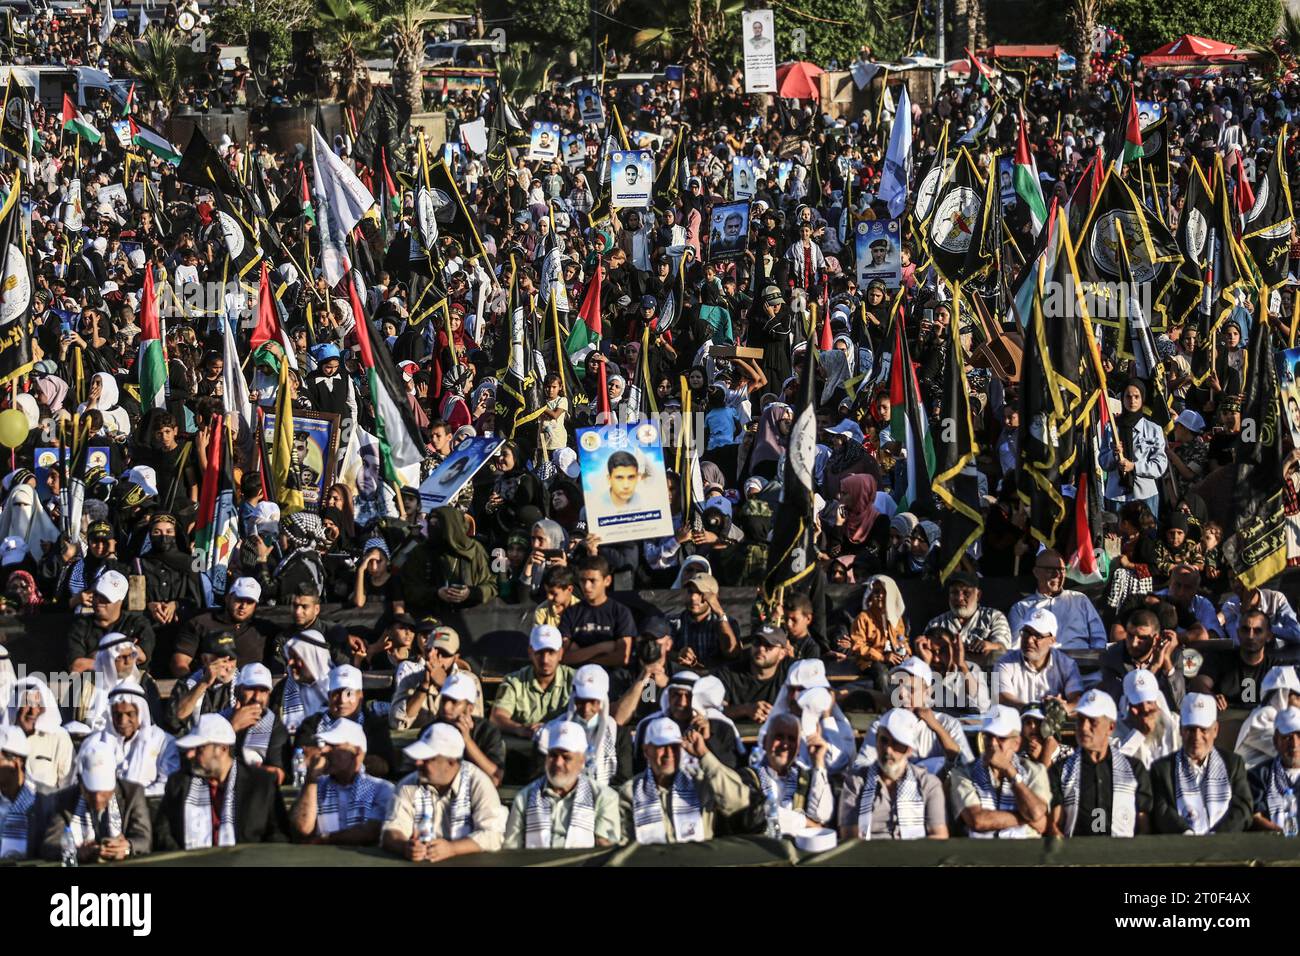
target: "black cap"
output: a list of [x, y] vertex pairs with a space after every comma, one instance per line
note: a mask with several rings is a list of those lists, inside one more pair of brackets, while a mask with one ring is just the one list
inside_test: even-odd
[[782, 628], [771, 625], [762, 625], [754, 630], [753, 635], [754, 639], [774, 647], [784, 647], [789, 645], [789, 639], [786, 631]]
[[427, 616], [422, 618], [414, 625], [416, 630], [421, 633], [429, 633], [441, 626], [441, 621], [435, 617], [431, 616]]
[[955, 585], [961, 585], [976, 588], [980, 587], [979, 576], [972, 572], [959, 570], [952, 573], [945, 582], [945, 587], [949, 588]]
[[657, 639], [661, 639], [671, 635], [671, 630], [670, 625], [666, 619], [662, 617], [654, 617], [645, 621], [640, 628], [640, 635], [644, 637], [651, 637]]
[[218, 658], [237, 657], [235, 636], [229, 632], [223, 631], [206, 634], [200, 645], [200, 653], [208, 654]]
[[105, 539], [111, 540], [114, 536], [112, 527], [107, 521], [95, 521], [90, 524], [87, 531], [87, 536], [90, 540]]
[[388, 622], [388, 626], [400, 626], [414, 630], [417, 628], [417, 623], [413, 616], [404, 612], [402, 613], [395, 613], [391, 615]]

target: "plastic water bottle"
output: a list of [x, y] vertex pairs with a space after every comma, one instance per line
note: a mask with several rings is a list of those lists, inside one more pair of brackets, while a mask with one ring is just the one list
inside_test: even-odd
[[782, 836], [780, 821], [780, 804], [774, 791], [770, 789], [765, 789], [765, 804], [766, 836], [779, 840]]
[[65, 827], [63, 834], [60, 841], [62, 866], [67, 867], [75, 867], [79, 866], [77, 844], [70, 825]]
[[432, 814], [431, 809], [426, 806], [423, 811], [419, 820], [417, 831], [417, 837], [419, 842], [427, 844], [432, 843], [434, 839], [434, 832]]
[[1300, 834], [1300, 820], [1298, 820], [1297, 801], [1294, 791], [1288, 791], [1286, 796], [1285, 815], [1283, 829], [1284, 837], [1293, 838]]
[[304, 785], [306, 774], [306, 761], [303, 748], [300, 747], [295, 749], [292, 760], [293, 782], [294, 786], [300, 788]]

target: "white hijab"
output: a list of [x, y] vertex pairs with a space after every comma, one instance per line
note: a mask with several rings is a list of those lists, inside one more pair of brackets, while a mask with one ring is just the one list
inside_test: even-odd
[[1273, 739], [1276, 717], [1279, 711], [1289, 706], [1289, 696], [1292, 692], [1300, 693], [1300, 678], [1294, 666], [1274, 666], [1268, 671], [1262, 683], [1263, 703], [1252, 711], [1242, 725], [1233, 751], [1241, 756], [1249, 769], [1272, 760], [1277, 755]]
[[59, 530], [39, 503], [35, 489], [24, 481], [10, 489], [0, 513], [0, 538], [14, 536], [24, 540], [33, 559], [38, 560], [44, 555], [44, 543], [54, 544], [59, 539]]

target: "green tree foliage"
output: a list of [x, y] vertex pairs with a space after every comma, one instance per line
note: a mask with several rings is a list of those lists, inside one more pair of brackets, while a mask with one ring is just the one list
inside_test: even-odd
[[486, 20], [510, 20], [510, 22], [490, 25], [504, 27], [511, 44], [522, 41], [556, 47], [555, 58], [563, 60], [567, 58], [567, 48], [578, 47], [581, 61], [589, 59], [589, 16], [587, 0], [489, 0], [483, 5]]
[[1244, 46], [1267, 46], [1276, 34], [1282, 11], [1281, 0], [1113, 0], [1101, 15], [1101, 22], [1119, 29], [1136, 54], [1142, 55], [1184, 34], [1192, 34]]
[[315, 12], [313, 0], [259, 0], [256, 4], [229, 2], [215, 7], [212, 11], [211, 41], [236, 45], [246, 45], [251, 30], [266, 30], [271, 36], [271, 65], [274, 70], [288, 65], [292, 54], [292, 30], [314, 26]]
[[[790, 6], [774, 7], [780, 58], [797, 58], [824, 65], [834, 58], [842, 65], [855, 58], [863, 45], [871, 46], [879, 59], [889, 59], [906, 55], [906, 45], [911, 24], [913, 3], [900, 3], [893, 0], [859, 0], [847, 3], [842, 0], [797, 0]], [[790, 41], [795, 29], [805, 30], [806, 51], [802, 54], [791, 54]]]

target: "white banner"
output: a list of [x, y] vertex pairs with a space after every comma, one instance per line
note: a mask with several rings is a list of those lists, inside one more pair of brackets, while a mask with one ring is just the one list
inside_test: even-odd
[[744, 48], [745, 89], [747, 93], [777, 91], [776, 73], [775, 34], [772, 10], [755, 10], [742, 12], [742, 33]]

